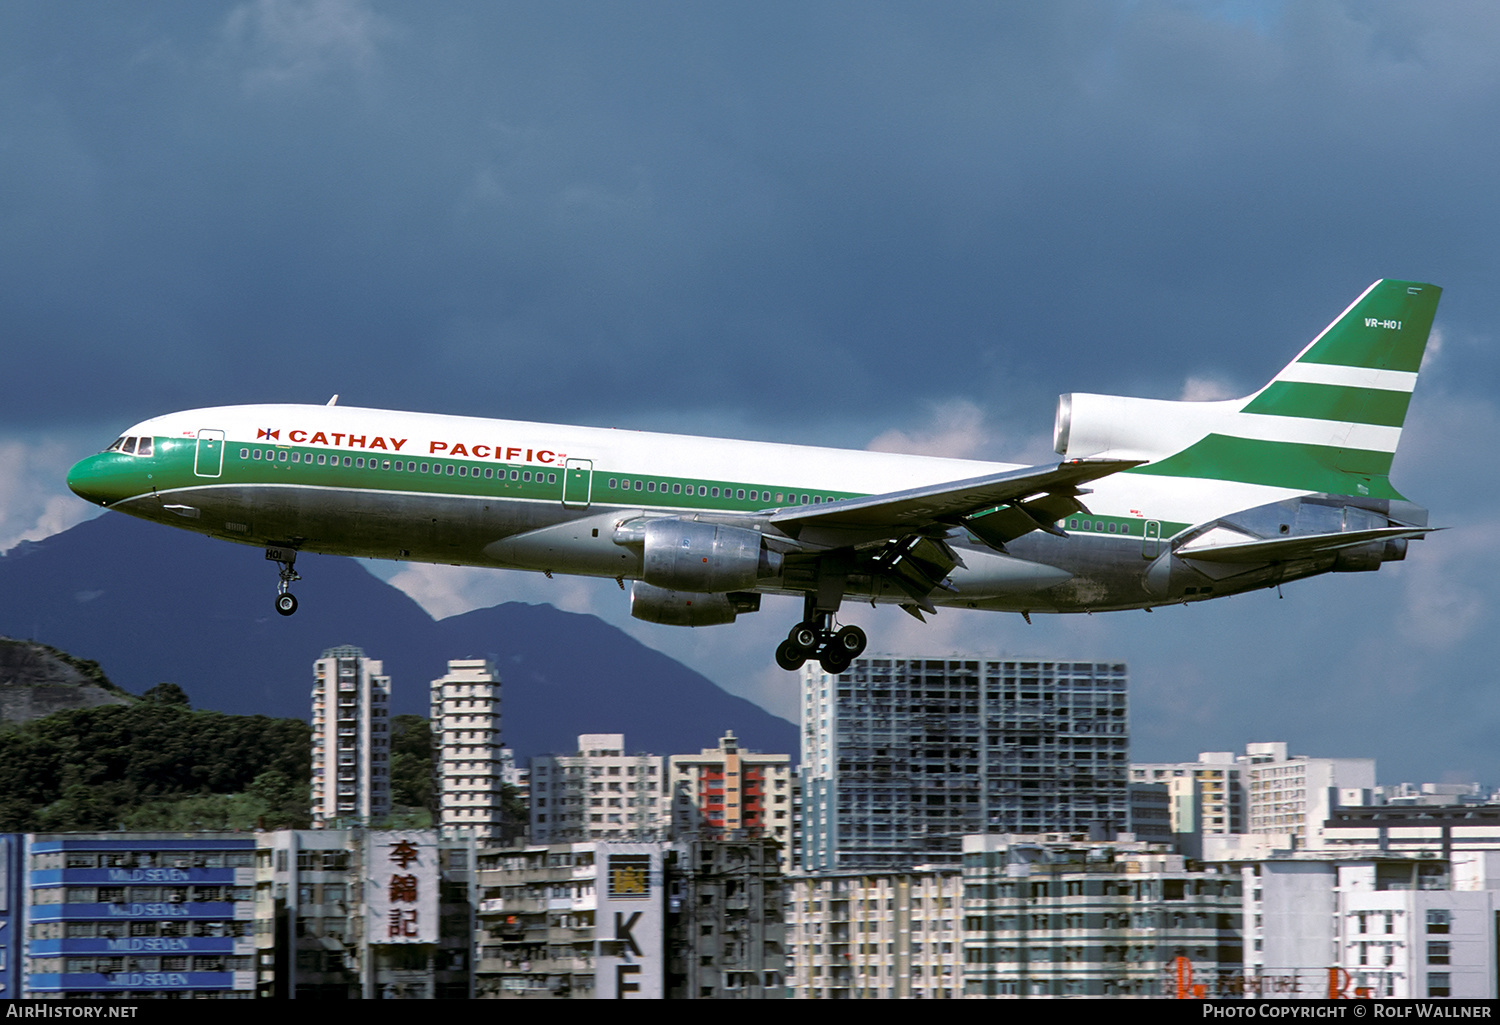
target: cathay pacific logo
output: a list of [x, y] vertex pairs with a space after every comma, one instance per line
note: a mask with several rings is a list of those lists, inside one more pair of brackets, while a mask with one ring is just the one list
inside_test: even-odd
[[257, 440], [264, 439], [279, 440], [279, 429], [275, 430], [259, 429], [257, 435]]

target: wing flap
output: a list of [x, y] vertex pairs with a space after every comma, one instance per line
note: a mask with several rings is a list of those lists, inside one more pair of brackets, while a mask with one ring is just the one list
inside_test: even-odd
[[1376, 541], [1423, 537], [1437, 528], [1388, 527], [1344, 532], [1274, 538], [1206, 546], [1195, 549], [1191, 544], [1178, 549], [1175, 554], [1185, 559], [1221, 563], [1253, 563], [1278, 562], [1309, 558]]

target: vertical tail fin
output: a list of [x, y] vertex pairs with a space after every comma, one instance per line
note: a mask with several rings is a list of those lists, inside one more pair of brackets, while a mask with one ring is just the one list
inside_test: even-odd
[[1383, 280], [1374, 284], [1243, 407], [1245, 413], [1315, 419], [1390, 428], [1399, 433], [1425, 349], [1442, 289], [1428, 284]]
[[[1152, 459], [1133, 473], [1243, 482], [1302, 491], [1401, 499], [1387, 480], [1442, 289], [1425, 283], [1383, 280], [1375, 282], [1264, 387], [1245, 399], [1201, 404], [1112, 399], [1131, 408], [1098, 408], [1109, 429], [1086, 433], [1102, 437], [1099, 455]], [[1079, 400], [1095, 397], [1071, 396], [1068, 403], [1074, 424], [1079, 421]]]
[[1433, 323], [1441, 289], [1429, 284], [1381, 279], [1373, 284], [1268, 384], [1249, 398], [1241, 411], [1256, 436], [1265, 437], [1290, 464], [1312, 464], [1335, 472], [1315, 475], [1326, 485], [1318, 489], [1338, 493], [1396, 496], [1387, 479]]

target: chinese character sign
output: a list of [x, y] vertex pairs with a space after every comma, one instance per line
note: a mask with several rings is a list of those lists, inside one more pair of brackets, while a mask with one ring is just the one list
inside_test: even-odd
[[366, 877], [368, 940], [371, 944], [434, 943], [438, 941], [439, 887], [438, 853], [435, 833], [427, 830], [367, 833]]

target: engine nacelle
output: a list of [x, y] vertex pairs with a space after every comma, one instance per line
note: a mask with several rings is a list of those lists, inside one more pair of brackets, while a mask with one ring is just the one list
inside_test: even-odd
[[643, 544], [643, 580], [659, 588], [700, 593], [719, 593], [754, 588], [758, 579], [775, 576], [780, 571], [781, 555], [765, 548], [761, 533], [746, 528], [668, 517], [648, 520], [641, 528], [640, 534]]
[[630, 612], [633, 617], [658, 624], [680, 626], [704, 626], [731, 623], [739, 613], [759, 611], [760, 594], [739, 592], [723, 593], [703, 593], [687, 592], [657, 587], [643, 581], [634, 581], [630, 593]]
[[1245, 400], [1177, 401], [1078, 393], [1059, 395], [1054, 426], [1054, 450], [1061, 455], [1076, 457], [1106, 455], [1113, 458], [1158, 460], [1177, 452], [1212, 432], [1229, 433]]

